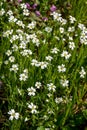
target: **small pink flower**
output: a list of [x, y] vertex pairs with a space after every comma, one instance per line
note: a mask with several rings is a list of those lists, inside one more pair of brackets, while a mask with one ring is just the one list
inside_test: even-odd
[[30, 4], [28, 3], [26, 3], [26, 7], [29, 9], [31, 9]]
[[48, 22], [48, 18], [47, 17], [43, 17], [42, 20], [46, 22], [47, 20]]
[[37, 5], [36, 3], [31, 6], [33, 7], [31, 8], [36, 9]]
[[54, 5], [53, 4], [50, 8], [50, 11], [54, 12], [55, 10], [56, 12], [57, 7]]
[[35, 13], [38, 17], [39, 16], [41, 15], [39, 11], [36, 10]]
[[18, 0], [19, 3], [23, 1], [22, 0]]

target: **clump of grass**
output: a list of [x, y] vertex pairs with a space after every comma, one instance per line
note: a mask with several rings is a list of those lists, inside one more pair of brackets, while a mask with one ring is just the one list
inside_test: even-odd
[[[1, 69], [0, 68], [1, 76], [1, 81], [3, 81], [5, 85], [6, 90], [6, 94], [8, 102], [7, 115], [7, 119], [4, 128], [14, 130], [26, 129], [34, 130], [32, 129], [43, 130], [48, 130], [69, 129], [73, 129], [76, 125], [86, 121], [87, 112], [86, 107], [86, 98], [85, 100], [87, 89], [87, 67], [86, 63], [87, 57], [87, 29], [85, 25], [80, 22], [76, 18], [69, 14], [66, 17], [65, 14], [62, 10], [57, 9], [57, 7], [51, 4], [43, 11], [41, 12], [42, 9], [33, 3], [27, 4], [20, 2], [14, 3], [16, 2], [6, 2], [2, 1], [0, 14], [1, 16], [2, 33], [1, 34], [1, 45], [0, 50], [2, 51]], [[48, 1], [44, 1], [42, 4], [46, 4], [47, 6]], [[46, 15], [45, 12], [49, 12]], [[76, 121], [75, 123], [74, 116]]]

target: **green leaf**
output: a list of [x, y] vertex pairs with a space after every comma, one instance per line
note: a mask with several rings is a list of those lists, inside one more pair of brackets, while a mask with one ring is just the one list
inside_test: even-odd
[[85, 118], [86, 120], [87, 118], [87, 110], [83, 110], [83, 115]]
[[39, 6], [40, 2], [39, 0], [36, 0], [36, 2]]
[[46, 129], [42, 126], [41, 126], [36, 129], [38, 130], [44, 130]]

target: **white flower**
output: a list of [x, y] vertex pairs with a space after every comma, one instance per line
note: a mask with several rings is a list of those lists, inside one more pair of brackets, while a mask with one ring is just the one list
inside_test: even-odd
[[46, 56], [46, 60], [50, 61], [54, 58], [53, 57], [49, 56]]
[[61, 16], [61, 14], [56, 12], [54, 12], [50, 14], [53, 15], [53, 19], [59, 21], [59, 20]]
[[55, 92], [56, 86], [52, 83], [48, 84], [47, 83], [48, 90], [50, 91], [53, 90], [51, 91]]
[[83, 30], [86, 28], [84, 24], [79, 23], [78, 25], [78, 29], [79, 27], [82, 31]]
[[9, 0], [12, 2], [13, 2], [13, 0]]
[[59, 30], [61, 34], [64, 33], [64, 28], [62, 27], [60, 27]]
[[19, 118], [19, 113], [16, 113], [14, 109], [12, 109], [7, 113], [10, 115], [9, 120], [13, 120], [15, 118], [17, 121]]
[[76, 21], [75, 17], [69, 16], [69, 19], [71, 23], [74, 23]]
[[48, 114], [53, 114], [55, 113], [51, 110], [49, 109], [47, 110]]
[[52, 28], [49, 27], [45, 27], [45, 31], [49, 33], [52, 31]]
[[45, 40], [44, 38], [43, 43], [46, 44], [46, 39]]
[[46, 102], [49, 102], [48, 98], [47, 100], [46, 98]]
[[51, 49], [51, 53], [57, 54], [59, 50], [59, 48], [58, 50], [55, 46], [55, 48]]
[[37, 38], [37, 35], [34, 33], [28, 36], [32, 39]]
[[12, 52], [11, 50], [7, 50], [6, 55], [9, 56], [13, 53]]
[[69, 36], [69, 40], [72, 41], [73, 39], [73, 37]]
[[10, 56], [9, 59], [10, 62], [14, 62], [15, 61], [15, 57], [14, 56]]
[[66, 51], [63, 50], [62, 55], [61, 53], [61, 57], [64, 57], [66, 60], [70, 58], [71, 54]]
[[10, 40], [11, 43], [16, 40], [20, 38], [19, 37], [18, 35], [13, 35], [11, 39]]
[[23, 71], [27, 76], [28, 72], [28, 69], [24, 69]]
[[[19, 38], [21, 42], [24, 40], [25, 40], [23, 34], [19, 33], [18, 36], [19, 34]], [[27, 38], [26, 40], [28, 40]]]
[[9, 37], [9, 34], [10, 36], [13, 32], [13, 29], [9, 30], [5, 31], [7, 32], [3, 32], [3, 37]]
[[17, 40], [19, 37], [18, 35], [13, 35], [12, 38], [13, 41]]
[[24, 122], [25, 120], [25, 122], [29, 120], [26, 116]]
[[49, 93], [47, 95], [49, 98], [53, 96], [51, 95], [53, 94]]
[[12, 47], [13, 51], [17, 51], [18, 49], [18, 47], [15, 43]]
[[21, 96], [23, 94], [23, 90], [22, 89], [18, 89], [18, 92]]
[[18, 70], [18, 64], [13, 64], [12, 67], [11, 69], [10, 67], [10, 71], [14, 71], [16, 74]]
[[6, 65], [10, 62], [7, 60], [5, 61], [4, 62], [5, 66]]
[[86, 73], [83, 67], [81, 67], [81, 71], [79, 73], [81, 78], [84, 78], [86, 74]]
[[40, 65], [40, 64], [36, 59], [32, 59], [31, 65], [34, 66], [39, 67]]
[[[3, 4], [3, 2], [1, 2], [0, 5], [1, 7]], [[5, 1], [7, 0], [3, 0]]]
[[28, 77], [25, 73], [21, 73], [23, 74], [20, 74], [20, 76], [19, 80], [22, 81], [26, 81]]
[[0, 16], [3, 16], [5, 14], [5, 10], [2, 8], [0, 11]]
[[63, 87], [67, 87], [69, 83], [69, 81], [65, 79], [61, 79], [60, 82]]
[[80, 38], [80, 42], [85, 45], [87, 45], [87, 29], [86, 28], [82, 30]]
[[32, 21], [30, 24], [29, 23], [27, 27], [30, 29], [34, 29], [36, 25], [36, 21]]
[[25, 26], [22, 21], [19, 20], [15, 23], [18, 25], [22, 27], [23, 29]]
[[32, 37], [34, 38], [31, 38], [33, 43], [39, 42], [39, 39], [36, 37]]
[[61, 72], [65, 72], [66, 70], [65, 65], [63, 64], [58, 66], [58, 71]]
[[12, 16], [13, 14], [12, 10], [8, 10], [7, 14]]
[[33, 43], [38, 47], [40, 43], [39, 39], [36, 37], [35, 38], [32, 34], [33, 38], [31, 38]]
[[40, 62], [39, 62], [41, 69], [43, 69], [47, 68], [48, 63], [46, 62], [42, 62], [44, 61]]
[[26, 9], [27, 7], [25, 3], [21, 3], [20, 5], [21, 9]]
[[66, 39], [64, 38], [61, 40], [66, 41]]
[[41, 83], [40, 82], [36, 82], [35, 85], [35, 87], [39, 89], [41, 87]]
[[68, 30], [68, 32], [74, 32], [75, 31], [75, 27], [69, 27]]
[[23, 15], [28, 16], [30, 15], [28, 14], [30, 14], [28, 9], [24, 9], [23, 11]]
[[62, 18], [60, 21], [62, 25], [65, 25], [67, 22], [67, 20]]
[[23, 40], [20, 44], [19, 48], [25, 49], [26, 48], [26, 44]]
[[32, 103], [30, 103], [29, 105], [28, 103], [28, 108], [32, 109], [31, 110], [32, 115], [33, 113], [37, 113], [37, 109], [36, 111], [37, 106]]
[[18, 20], [12, 15], [10, 15], [8, 19], [9, 22], [16, 22]]
[[30, 50], [24, 49], [26, 50], [24, 50], [19, 53], [23, 56], [27, 56], [28, 57], [30, 55], [32, 55], [32, 51]]
[[28, 95], [31, 96], [35, 96], [36, 89], [33, 87], [27, 89], [28, 91]]
[[19, 34], [23, 34], [23, 30], [19, 29], [18, 29], [15, 31]]
[[74, 50], [75, 46], [75, 43], [73, 42], [69, 42], [69, 48], [72, 50]]
[[55, 102], [58, 104], [62, 102], [63, 102], [63, 98], [61, 97], [59, 97], [55, 99]]

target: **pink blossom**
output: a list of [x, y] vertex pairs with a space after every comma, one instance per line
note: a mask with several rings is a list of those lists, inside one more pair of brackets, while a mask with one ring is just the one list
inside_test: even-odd
[[53, 4], [50, 8], [50, 9], [52, 12], [56, 11], [57, 7], [54, 5]]
[[31, 9], [30, 4], [28, 3], [26, 3], [26, 7], [29, 9]]
[[39, 16], [41, 15], [39, 11], [36, 10], [35, 13], [38, 17]]
[[19, 3], [23, 1], [22, 0], [18, 0]]
[[33, 4], [32, 7], [34, 9], [36, 9], [37, 5], [38, 4]]
[[48, 18], [47, 17], [43, 17], [42, 20], [46, 22], [47, 20], [48, 22]]

